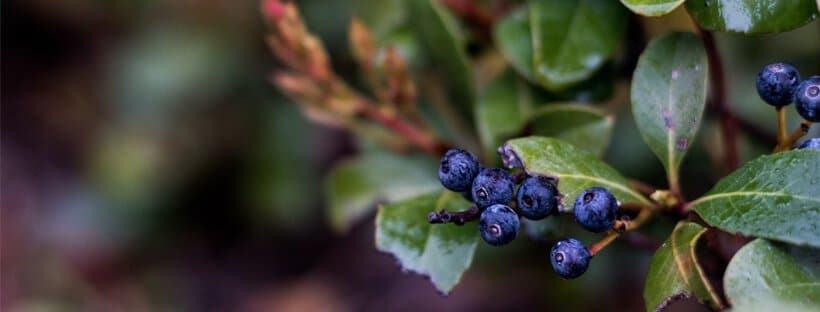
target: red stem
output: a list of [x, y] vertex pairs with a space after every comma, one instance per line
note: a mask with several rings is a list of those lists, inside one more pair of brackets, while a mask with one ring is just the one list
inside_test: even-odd
[[725, 162], [727, 168], [730, 173], [739, 167], [739, 157], [737, 143], [737, 122], [730, 109], [727, 94], [727, 89], [722, 62], [716, 46], [714, 38], [711, 32], [701, 29], [700, 33], [708, 57], [710, 78], [712, 93], [711, 105], [715, 106], [719, 113], [720, 126], [723, 137], [724, 145], [726, 149]]
[[434, 156], [441, 156], [450, 147], [445, 143], [440, 141], [430, 134], [420, 130], [413, 125], [394, 114], [387, 113], [371, 103], [367, 102], [361, 105], [361, 111], [365, 116], [391, 130], [407, 140], [412, 144], [424, 151]]

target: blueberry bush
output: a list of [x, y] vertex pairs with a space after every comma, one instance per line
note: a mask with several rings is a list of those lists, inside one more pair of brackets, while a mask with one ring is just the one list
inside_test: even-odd
[[[451, 293], [485, 246], [497, 247], [529, 238], [541, 252], [543, 264], [565, 279], [581, 279], [613, 242], [649, 247], [654, 254], [646, 267], [643, 299], [647, 311], [662, 310], [681, 299], [691, 299], [714, 310], [811, 310], [820, 306], [820, 159], [817, 140], [807, 136], [820, 114], [819, 69], [791, 65], [786, 55], [745, 70], [749, 77], [734, 76], [714, 37], [724, 33], [737, 40], [793, 31], [816, 20], [820, 1], [605, 0], [409, 0], [371, 1], [379, 10], [351, 19], [348, 30], [349, 51], [329, 51], [305, 24], [295, 3], [278, 0], [263, 0], [261, 10], [270, 27], [269, 48], [282, 65], [270, 78], [312, 121], [349, 131], [359, 140], [359, 155], [337, 165], [326, 178], [329, 223], [339, 234], [375, 214], [375, 248], [394, 256], [403, 270], [425, 275], [441, 294]], [[756, 91], [754, 102], [736, 104], [766, 106], [765, 115], [778, 124], [776, 137], [734, 113], [727, 86], [739, 84]], [[646, 153], [654, 154], [662, 167], [662, 177], [639, 181], [640, 169], [621, 174], [621, 168], [646, 168]], [[334, 71], [333, 58], [341, 55], [355, 59], [357, 76], [344, 76]], [[685, 156], [692, 153], [713, 169], [691, 173]], [[615, 126], [624, 123], [634, 125], [631, 133]], [[764, 147], [750, 152], [749, 140]], [[798, 119], [800, 124], [790, 133], [787, 128]], [[621, 106], [632, 113], [619, 114]], [[612, 154], [621, 155], [612, 165]]]

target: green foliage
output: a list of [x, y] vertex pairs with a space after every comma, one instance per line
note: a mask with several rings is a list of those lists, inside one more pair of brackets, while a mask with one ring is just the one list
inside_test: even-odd
[[820, 250], [815, 248], [799, 247], [771, 242], [764, 239], [756, 239], [739, 250], [735, 255], [727, 267], [724, 278], [724, 284], [726, 295], [734, 310], [739, 311], [808, 311], [816, 309], [820, 306]]
[[787, 1], [777, 0], [726, 0], [722, 1], [702, 0], [690, 0], [685, 2], [687, 10], [699, 25], [707, 30], [736, 32], [748, 34], [758, 34], [782, 32], [794, 29], [804, 25], [812, 21], [817, 17], [818, 9], [814, 0], [791, 0]]
[[655, 253], [648, 272], [644, 288], [644, 298], [647, 311], [661, 310], [671, 303], [678, 296], [692, 296], [703, 302], [707, 302], [712, 306], [718, 309], [721, 305], [718, 295], [709, 281], [700, 265], [696, 256], [696, 248], [701, 237], [708, 229], [694, 223], [679, 222], [669, 237]]
[[532, 40], [534, 73], [537, 81], [548, 90], [561, 90], [591, 77], [614, 52], [625, 32], [628, 13], [621, 4], [608, 0], [589, 0], [585, 1], [575, 0], [566, 1], [546, 0], [534, 0], [529, 2], [530, 19]]
[[420, 156], [404, 156], [383, 152], [374, 151], [345, 161], [336, 165], [326, 178], [326, 191], [329, 208], [328, 216], [330, 223], [336, 231], [343, 232], [374, 209], [379, 201], [390, 202], [404, 199], [435, 191], [440, 187], [434, 169], [438, 166], [432, 159]]
[[631, 94], [633, 115], [642, 137], [664, 165], [670, 178], [677, 180], [679, 166], [687, 150], [691, 147], [700, 123], [706, 100], [707, 64], [706, 54], [698, 38], [691, 33], [672, 33], [651, 41], [640, 58], [633, 77]]
[[820, 151], [803, 149], [767, 156], [763, 156], [750, 162], [735, 172], [718, 182], [716, 186], [702, 197], [692, 202], [691, 206], [706, 222], [727, 232], [760, 237], [802, 245], [820, 247], [820, 198], [817, 193], [820, 182]]
[[560, 104], [541, 107], [535, 111], [529, 123], [531, 126], [533, 135], [554, 137], [568, 142], [572, 142], [575, 146], [599, 156], [603, 154], [611, 138], [614, 122], [614, 118], [598, 109], [590, 106], [567, 104]]
[[459, 226], [453, 224], [437, 225], [428, 224], [426, 216], [430, 212], [445, 209], [452, 211], [466, 210], [471, 205], [458, 194], [445, 191], [445, 192], [426, 195], [379, 207], [379, 211], [376, 220], [376, 246], [379, 250], [393, 254], [402, 265], [403, 269], [428, 276], [437, 289], [444, 294], [449, 293], [459, 280], [466, 269], [470, 266], [478, 240], [478, 228], [475, 222]]
[[475, 100], [475, 88], [472, 68], [469, 60], [466, 55], [466, 49], [464, 36], [455, 19], [449, 11], [442, 7], [438, 0], [406, 0], [408, 23], [415, 33], [422, 48], [420, 52], [424, 54], [427, 68], [435, 74], [443, 85], [442, 89], [445, 93], [450, 104], [470, 121]]
[[624, 203], [649, 204], [648, 200], [629, 186], [626, 179], [611, 167], [604, 163], [593, 154], [577, 147], [572, 144], [555, 138], [539, 137], [526, 137], [508, 141], [505, 145], [505, 149], [514, 154], [528, 173], [549, 176], [558, 178], [558, 188], [563, 195], [564, 211], [571, 211], [577, 196], [585, 189], [594, 186], [600, 186], [608, 188], [618, 200]]
[[632, 11], [637, 14], [648, 16], [661, 16], [669, 13], [684, 3], [684, 0], [621, 0], [622, 3]]

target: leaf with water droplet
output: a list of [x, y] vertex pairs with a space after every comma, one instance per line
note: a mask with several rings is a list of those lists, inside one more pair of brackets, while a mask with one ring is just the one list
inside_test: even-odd
[[691, 33], [671, 33], [653, 40], [640, 57], [633, 77], [631, 93], [632, 110], [635, 121], [643, 139], [665, 166], [668, 175], [672, 181], [677, 181], [679, 166], [698, 130], [705, 105], [707, 76], [707, 60], [705, 51], [699, 39]]
[[817, 186], [812, 184], [812, 180], [820, 179], [820, 150], [812, 149], [801, 149], [761, 157], [752, 161], [720, 181], [704, 196], [690, 203], [689, 207], [695, 211], [709, 224], [728, 232], [760, 237], [801, 245], [820, 247], [820, 197]]
[[429, 224], [426, 217], [429, 212], [445, 209], [452, 211], [464, 211], [472, 205], [459, 194], [445, 191], [437, 193], [425, 195], [395, 203], [381, 206], [377, 215], [375, 236], [377, 249], [394, 255], [404, 270], [418, 273], [429, 277], [436, 289], [445, 294], [449, 293], [458, 282], [464, 272], [471, 264], [478, 239], [478, 228], [476, 222], [470, 222], [461, 226], [453, 224]]
[[788, 31], [810, 23], [817, 17], [818, 7], [814, 0], [719, 0], [688, 0], [685, 5], [687, 10], [696, 22], [702, 27], [708, 30], [735, 32], [750, 34], [775, 33]]
[[773, 242], [763, 239], [756, 239], [742, 248], [734, 255], [726, 269], [724, 277], [724, 285], [726, 296], [736, 311], [807, 311], [816, 310], [820, 305], [820, 250], [809, 247], [799, 247], [791, 245]]
[[623, 203], [630, 203], [651, 206], [649, 200], [634, 190], [628, 185], [627, 180], [614, 169], [599, 159], [595, 155], [568, 142], [554, 138], [533, 136], [510, 140], [500, 149], [502, 158], [506, 166], [523, 167], [528, 174], [549, 176], [558, 178], [558, 188], [564, 196], [563, 201], [565, 211], [571, 211], [578, 195], [584, 190], [590, 187], [599, 186], [609, 189], [617, 199]]

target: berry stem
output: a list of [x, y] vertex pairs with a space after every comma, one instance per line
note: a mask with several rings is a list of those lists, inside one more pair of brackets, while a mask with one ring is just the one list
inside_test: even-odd
[[446, 210], [446, 209], [439, 212], [438, 213], [434, 211], [429, 213], [427, 217], [428, 223], [433, 224], [439, 224], [454, 223], [457, 225], [462, 225], [468, 222], [473, 221], [478, 219], [480, 215], [479, 209], [475, 206], [471, 206], [468, 210], [454, 212]]
[[786, 151], [792, 148], [798, 140], [804, 136], [811, 128], [812, 122], [805, 119], [798, 127], [794, 132], [785, 139], [779, 142], [779, 143], [775, 148], [773, 153], [777, 153], [781, 152]]
[[777, 139], [778, 143], [779, 144], [783, 142], [787, 139], [786, 122], [786, 113], [782, 106], [780, 106], [776, 108], [778, 117], [778, 135]]
[[[713, 34], [709, 31], [699, 28], [701, 36], [707, 55], [709, 66], [709, 70], [712, 95], [711, 105], [716, 107], [719, 114], [721, 130], [723, 137], [724, 144], [726, 148], [725, 163], [729, 172], [733, 171], [739, 167], [739, 157], [737, 145], [737, 130], [738, 126], [729, 106], [726, 83], [721, 59], [714, 40]], [[679, 190], [672, 190], [677, 192]]]
[[649, 220], [652, 214], [651, 210], [644, 208], [636, 217], [636, 218], [626, 224], [626, 228], [621, 232], [614, 230], [610, 230], [601, 240], [590, 246], [589, 250], [591, 255], [593, 256], [601, 250], [607, 246], [624, 233], [631, 231], [638, 228], [644, 223]]

